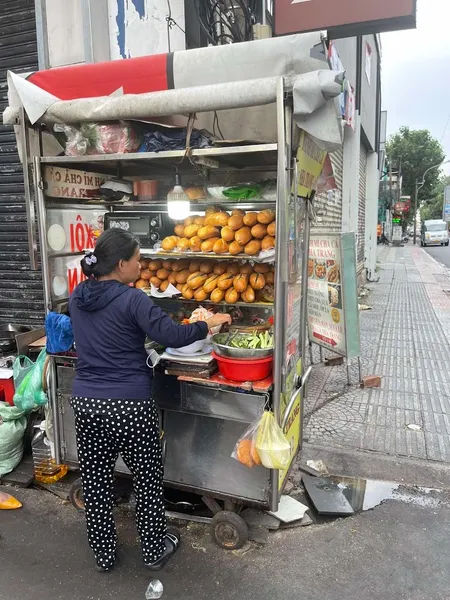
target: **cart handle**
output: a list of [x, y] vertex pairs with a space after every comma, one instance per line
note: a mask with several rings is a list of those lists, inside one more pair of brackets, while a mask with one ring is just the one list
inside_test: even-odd
[[308, 381], [312, 371], [312, 366], [310, 366], [302, 377], [300, 386], [292, 397], [285, 411], [282, 421], [281, 428], [284, 429], [288, 420], [289, 415], [296, 400], [299, 394], [302, 392]]

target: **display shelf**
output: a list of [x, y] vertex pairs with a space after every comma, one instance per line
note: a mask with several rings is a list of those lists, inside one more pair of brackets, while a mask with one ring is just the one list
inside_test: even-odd
[[267, 302], [258, 302], [248, 303], [239, 301], [234, 303], [228, 303], [224, 301], [217, 303], [215, 303], [210, 300], [199, 301], [195, 300], [190, 300], [186, 299], [181, 296], [175, 296], [171, 298], [160, 298], [154, 297], [149, 294], [146, 294], [154, 301], [169, 301], [171, 302], [175, 301], [182, 302], [188, 304], [204, 304], [216, 306], [250, 307], [269, 308], [273, 308], [274, 304]]
[[[265, 144], [241, 145], [221, 148], [215, 147], [191, 150], [190, 155], [191, 159], [202, 158], [212, 158], [220, 163], [218, 167], [243, 169], [247, 167], [277, 167], [277, 143]], [[174, 150], [172, 151], [150, 152], [119, 154], [111, 154], [87, 156], [59, 156], [53, 157], [47, 156], [41, 158], [41, 163], [45, 164], [66, 166], [70, 168], [74, 165], [81, 165], [85, 168], [90, 165], [106, 166], [110, 163], [116, 166], [119, 162], [124, 168], [137, 166], [146, 163], [157, 162], [159, 166], [165, 166], [172, 167], [180, 162], [186, 155], [186, 150]], [[184, 161], [189, 164], [188, 160]]]
[[147, 248], [140, 248], [141, 255], [145, 258], [158, 258], [166, 260], [175, 259], [186, 259], [184, 260], [195, 259], [207, 260], [209, 259], [218, 260], [237, 261], [241, 260], [259, 262], [264, 262], [268, 264], [273, 264], [275, 261], [275, 257], [268, 259], [265, 257], [261, 258], [256, 255], [251, 255], [241, 254], [237, 255], [225, 254], [221, 254], [194, 252], [157, 251]]

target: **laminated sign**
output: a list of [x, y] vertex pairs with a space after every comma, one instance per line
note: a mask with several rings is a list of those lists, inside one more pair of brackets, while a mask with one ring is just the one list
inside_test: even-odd
[[360, 343], [356, 272], [356, 258], [355, 237], [354, 233], [311, 234], [308, 262], [308, 295], [307, 299], [308, 313], [308, 328], [310, 341], [335, 353], [350, 358], [354, 358], [360, 356]]
[[311, 137], [303, 129], [300, 134], [300, 140], [297, 153], [298, 169], [298, 182], [297, 195], [301, 197], [310, 197], [313, 190], [315, 190], [320, 176], [321, 176], [327, 152], [321, 149]]

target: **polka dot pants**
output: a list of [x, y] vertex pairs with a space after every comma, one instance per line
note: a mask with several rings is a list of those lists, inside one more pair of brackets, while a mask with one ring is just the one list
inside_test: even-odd
[[81, 472], [86, 513], [88, 540], [99, 566], [107, 569], [114, 565], [117, 541], [116, 530], [113, 515], [114, 493], [114, 470], [119, 452], [132, 475], [136, 502], [136, 521], [141, 543], [144, 562], [151, 563], [159, 559], [165, 548], [165, 538], [166, 526], [163, 495], [163, 471], [158, 416], [154, 403], [134, 400], [112, 400], [90, 399], [74, 397], [71, 402], [74, 409], [79, 461]]

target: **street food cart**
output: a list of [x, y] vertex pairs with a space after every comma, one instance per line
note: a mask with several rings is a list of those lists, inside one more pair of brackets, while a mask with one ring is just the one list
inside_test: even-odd
[[[94, 247], [96, 235], [105, 227], [122, 227], [135, 233], [141, 240], [141, 257], [146, 261], [208, 261], [215, 265], [269, 265], [261, 271], [273, 271], [274, 297], [240, 299], [235, 302], [187, 299], [179, 291], [175, 297], [153, 299], [175, 318], [201, 305], [221, 312], [233, 312], [234, 326], [250, 329], [273, 321], [274, 338], [273, 373], [261, 381], [235, 382], [226, 379], [212, 369], [210, 374], [187, 369], [183, 374], [164, 361], [154, 368], [153, 396], [159, 410], [165, 443], [165, 486], [200, 494], [215, 514], [212, 524], [215, 540], [225, 548], [238, 548], [247, 540], [247, 528], [238, 511], [246, 504], [276, 510], [292, 465], [302, 444], [303, 406], [308, 375], [304, 363], [308, 260], [302, 260], [309, 243], [309, 225], [314, 189], [328, 149], [333, 149], [332, 142], [319, 132], [340, 128], [333, 98], [340, 93], [342, 80], [323, 63], [323, 70], [308, 78], [277, 76], [258, 80], [216, 84], [204, 87], [168, 91], [127, 98], [82, 99], [71, 102], [56, 102], [31, 125], [26, 105], [18, 114], [19, 138], [28, 165], [26, 181], [30, 216], [35, 198], [46, 309], [55, 312], [65, 307], [70, 292], [83, 279], [79, 263], [85, 251]], [[275, 139], [269, 142], [239, 141], [216, 143], [206, 148], [75, 156], [43, 154], [43, 131], [57, 121], [66, 123], [139, 118], [193, 114], [205, 111], [250, 109], [265, 105], [274, 121]], [[274, 211], [274, 248], [267, 252], [215, 253], [176, 247], [165, 251], [162, 241], [172, 235], [176, 224], [168, 215], [167, 193], [159, 193], [153, 201], [111, 200], [100, 193], [101, 185], [112, 178], [128, 181], [155, 180], [161, 190], [173, 188], [175, 169], [183, 181], [207, 191], [191, 199], [190, 214], [203, 216], [213, 204], [229, 214]], [[249, 469], [230, 456], [242, 432], [267, 409], [272, 409], [291, 445], [290, 468], [278, 472], [259, 466]], [[78, 467], [73, 415], [69, 403], [77, 356], [53, 356], [50, 365], [49, 400], [53, 414], [56, 461]], [[228, 198], [221, 193], [224, 187], [273, 180], [272, 191], [249, 198]], [[321, 94], [322, 104], [305, 110], [302, 101]], [[119, 459], [116, 472], [127, 473], [124, 463]]]

